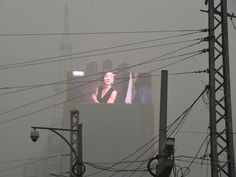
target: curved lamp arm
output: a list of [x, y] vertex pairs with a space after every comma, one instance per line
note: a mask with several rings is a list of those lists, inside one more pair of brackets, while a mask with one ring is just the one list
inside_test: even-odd
[[[76, 131], [78, 130], [66, 129], [57, 128], [47, 127], [30, 127], [34, 129], [34, 130], [39, 129], [45, 129], [49, 130], [53, 132], [63, 139], [70, 148], [76, 158], [76, 162], [72, 167], [72, 171], [74, 175], [79, 176], [83, 175], [85, 171], [85, 167], [83, 163], [79, 162], [78, 157], [74, 149], [68, 140], [58, 132], [55, 130], [68, 131]], [[83, 168], [82, 173], [83, 174], [77, 174], [77, 171], [76, 173], [75, 168], [76, 164], [79, 164], [80, 163]]]

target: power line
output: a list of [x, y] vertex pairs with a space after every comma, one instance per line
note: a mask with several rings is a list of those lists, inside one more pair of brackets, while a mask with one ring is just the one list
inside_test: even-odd
[[[133, 163], [137, 161], [137, 159], [138, 159], [154, 146], [158, 141], [158, 139], [157, 139], [154, 144], [153, 144], [143, 153], [136, 158], [136, 159], [126, 166], [123, 168], [119, 170], [121, 171], [116, 171], [116, 173], [112, 175], [108, 176], [111, 177], [121, 172], [125, 172], [126, 171], [125, 169], [131, 165]], [[173, 126], [174, 126], [174, 125], [177, 121], [178, 120], [182, 117], [181, 116], [179, 117], [172, 123], [168, 126], [168, 130], [169, 129]], [[146, 161], [145, 159], [136, 169], [140, 169], [140, 168]], [[196, 103], [196, 99], [194, 102], [187, 110], [189, 110], [192, 106], [193, 105]], [[128, 176], [131, 176], [137, 171], [132, 171], [134, 173], [132, 173]], [[97, 175], [97, 173], [96, 173], [95, 173], [92, 175], [90, 176]], [[201, 96], [201, 95], [197, 98], [198, 101], [199, 99]], [[99, 173], [103, 171], [103, 170], [99, 172]], [[127, 176], [128, 175], [125, 175], [123, 176]], [[113, 171], [111, 170], [110, 170], [108, 171]], [[184, 112], [186, 112], [185, 110]], [[129, 169], [128, 171], [130, 171]]]
[[42, 158], [37, 157], [33, 158], [21, 159], [17, 159], [5, 161], [0, 161], [0, 164], [13, 163], [25, 162], [26, 161], [28, 162], [29, 161], [33, 162], [35, 160], [40, 160], [38, 159], [42, 160], [40, 161], [49, 159], [54, 158], [66, 156], [68, 156], [71, 154], [54, 154], [56, 155], [52, 155], [41, 157]]
[[184, 172], [184, 174], [185, 176], [189, 174], [190, 170], [190, 168], [197, 157], [200, 152], [201, 149], [206, 141], [209, 137], [209, 135], [207, 135], [203, 142], [201, 144], [199, 148], [196, 153], [196, 154], [192, 160], [191, 161], [189, 165]]
[[[185, 121], [188, 114], [185, 113], [191, 112], [190, 111], [192, 108], [194, 106], [201, 96], [206, 90], [206, 87], [197, 99], [195, 99], [195, 100], [190, 106], [190, 107], [185, 110], [178, 118], [169, 125], [168, 126], [167, 128], [168, 132], [168, 137], [171, 137], [173, 133], [174, 133], [177, 128], [180, 129], [182, 126], [184, 122]], [[130, 177], [134, 175], [135, 173], [136, 172], [132, 172], [129, 176]], [[171, 128], [175, 129], [171, 131], [170, 130]], [[156, 153], [158, 150], [157, 148]], [[141, 166], [140, 164], [139, 168]]]
[[[116, 163], [112, 165], [107, 167], [106, 169], [109, 169], [112, 168], [125, 161], [138, 152], [148, 145], [150, 143], [155, 140], [157, 136], [154, 137], [142, 146], [139, 148], [134, 152], [129, 155]], [[88, 175], [85, 176], [87, 177], [97, 175], [104, 171], [105, 169], [103, 169], [99, 171]]]
[[234, 30], [236, 30], [236, 26], [234, 22], [232, 17], [230, 17], [230, 19], [232, 23]]
[[[64, 104], [68, 102], [70, 102], [77, 99], [87, 95], [92, 93], [85, 93], [87, 94], [80, 95], [76, 97], [69, 99], [65, 101], [63, 101], [53, 105], [39, 109], [35, 111], [33, 111], [29, 113], [19, 116], [18, 116], [14, 118], [10, 119], [0, 122], [0, 126], [1, 125], [5, 123], [13, 121], [19, 119], [23, 118], [36, 113], [47, 110], [59, 105]], [[27, 105], [27, 106], [40, 101], [48, 98], [46, 97], [43, 98], [39, 100], [37, 100], [22, 106], [17, 107], [17, 110], [18, 109], [26, 106]], [[16, 109], [16, 108], [13, 108], [13, 109], [6, 111], [5, 111], [0, 114], [5, 114], [12, 111]], [[176, 64], [176, 62], [172, 63], [175, 64]], [[168, 66], [170, 66], [169, 64]], [[156, 69], [155, 70], [156, 72]]]
[[[129, 169], [117, 168], [111, 167], [113, 168], [108, 168], [107, 166], [99, 165], [95, 163], [84, 162], [85, 164], [91, 167], [99, 170], [108, 171], [119, 173], [122, 172], [139, 171], [140, 173], [140, 171], [144, 172], [142, 171], [147, 171], [147, 168], [135, 168]], [[139, 163], [141, 162], [133, 161], [133, 163]]]
[[202, 50], [200, 51], [199, 52], [199, 53], [194, 54], [188, 57], [186, 57], [180, 60], [170, 63], [158, 68], [156, 68], [150, 71], [151, 72], [153, 72], [167, 67], [181, 62], [186, 60], [190, 58], [192, 58], [199, 55], [208, 52], [206, 50]]
[[[169, 52], [165, 54], [158, 57], [152, 58], [154, 59], [149, 59], [148, 61], [142, 62], [138, 64], [130, 66], [131, 67], [127, 67], [127, 69], [129, 69], [133, 67], [139, 66], [143, 64], [149, 63], [155, 61], [159, 58], [164, 57], [162, 56], [166, 56], [170, 54], [175, 53], [179, 51], [193, 46], [197, 44], [200, 44], [198, 43], [200, 42], [196, 43], [180, 48], [171, 52]], [[52, 85], [56, 84], [56, 85], [60, 84], [64, 84], [69, 80], [65, 80], [63, 81], [51, 83], [48, 83], [48, 85]], [[159, 59], [159, 61], [169, 59], [174, 57], [168, 57], [170, 58]], [[85, 76], [86, 77], [91, 77], [89, 76], [100, 74], [98, 73], [94, 74]], [[3, 87], [1, 88], [0, 89], [7, 89], [10, 87]], [[27, 88], [22, 90], [23, 91], [30, 89], [32, 88]], [[2, 93], [4, 94], [0, 94], [0, 95], [4, 95], [9, 93]], [[199, 71], [199, 73], [204, 72], [206, 71]], [[120, 68], [116, 69], [114, 70], [120, 70], [118, 69]], [[17, 91], [12, 91], [13, 93]], [[45, 85], [43, 84], [42, 84], [43, 87]], [[24, 87], [28, 87], [26, 86], [21, 86]], [[184, 54], [182, 55], [186, 55], [188, 54]], [[38, 85], [38, 86], [42, 87], [40, 86], [42, 85]], [[34, 87], [34, 85], [31, 86]], [[179, 56], [181, 56], [180, 54]], [[177, 57], [176, 55], [175, 57]], [[71, 80], [73, 80], [72, 78]], [[31, 87], [30, 85], [29, 87]]]
[[[185, 120], [186, 115], [184, 116], [182, 116], [183, 115], [189, 110], [191, 110], [191, 109], [196, 102], [198, 101], [201, 96], [205, 91], [205, 89], [200, 95], [187, 110], [184, 111], [183, 114], [180, 114], [182, 115], [178, 117], [178, 118], [169, 125], [168, 124], [167, 130], [168, 128], [168, 137], [172, 136], [170, 135], [175, 131], [173, 131], [169, 134], [170, 129], [177, 124], [177, 128], [180, 124], [177, 122], [182, 122], [182, 120]], [[134, 170], [129, 176], [130, 177], [134, 175], [135, 174]], [[137, 167], [139, 168], [146, 162], [144, 162]], [[127, 175], [123, 175], [123, 176], [127, 176], [128, 174]], [[125, 169], [127, 167], [126, 165]], [[156, 151], [155, 154], [157, 151], [156, 149]]]
[[[32, 89], [42, 87], [48, 86], [61, 85], [68, 84], [81, 83], [81, 81], [73, 81], [75, 82], [71, 81], [70, 83], [70, 80], [74, 80], [74, 78], [72, 79], [67, 79], [63, 81], [57, 82], [53, 82], [45, 83], [30, 85], [20, 85], [10, 86], [0, 87], [0, 90], [4, 90], [17, 89], [23, 89], [21, 88]], [[180, 72], [172, 73], [168, 73], [169, 76], [184, 75], [188, 74], [205, 73], [208, 71], [206, 70], [198, 70], [196, 71], [190, 71]], [[162, 76], [159, 74], [153, 74], [149, 76], [141, 76], [141, 78], [150, 77], [154, 77], [159, 76], [157, 77]], [[128, 79], [128, 77], [126, 78], [120, 78], [123, 79]], [[18, 90], [14, 90], [16, 91], [14, 91], [12, 92], [18, 91]], [[20, 91], [22, 91], [23, 90], [19, 90], [19, 92]], [[2, 95], [1, 93], [0, 96]]]
[[[14, 108], [12, 108], [6, 111], [1, 112], [0, 115], [4, 115], [5, 114], [19, 109], [36, 103], [47, 99], [63, 93], [66, 91], [62, 91], [61, 92], [48, 96], [42, 98], [31, 102], [20, 106], [18, 106]], [[129, 68], [131, 67], [138, 66], [151, 62], [152, 62], [156, 61], [153, 59], [149, 59], [151, 60], [148, 60], [144, 62], [134, 65], [130, 66]], [[176, 61], [164, 66], [157, 69], [152, 70], [151, 72], [162, 69], [163, 68], [171, 65], [174, 64], [178, 63], [178, 61]], [[66, 90], [67, 91], [70, 91], [76, 88], [86, 85], [91, 82], [96, 80], [97, 79], [93, 80], [82, 85], [77, 86]], [[188, 57], [187, 57], [179, 61], [187, 60], [185, 59], [190, 58], [192, 57], [192, 56]], [[86, 94], [82, 96], [85, 96], [89, 94], [92, 94], [90, 93]], [[200, 52], [198, 55], [200, 54], [201, 52], [202, 51], [197, 51]], [[196, 54], [192, 55], [195, 56], [198, 54]], [[80, 97], [82, 97], [81, 95]], [[1, 121], [0, 123], [1, 125]]]
[[[199, 160], [203, 160], [203, 159], [204, 157], [189, 156], [187, 155], [178, 155], [174, 157], [177, 158], [175, 159], [182, 158], [192, 159]], [[222, 163], [227, 163], [227, 161], [217, 160], [217, 162]], [[204, 159], [204, 160], [208, 161], [212, 161], [212, 159]], [[209, 156], [210, 158], [210, 153]], [[188, 162], [190, 162], [189, 160]]]
[[[37, 88], [48, 86], [70, 84], [77, 83], [79, 82], [70, 82], [70, 80], [74, 80], [74, 78], [72, 79], [70, 79], [58, 82], [54, 82], [42, 84], [28, 85], [11, 86], [4, 87], [0, 88], [0, 90], [11, 89], [22, 88], [24, 89], [20, 89], [3, 93], [0, 94], [0, 96], [8, 95], [9, 94], [21, 92]], [[208, 73], [208, 71], [206, 70], [199, 70], [195, 71], [190, 71], [182, 72], [172, 73], [168, 73], [169, 76], [175, 76], [180, 75], [193, 74]], [[158, 74], [153, 75], [153, 74], [149, 76], [152, 77], [158, 77], [162, 75]], [[141, 76], [141, 78], [144, 77], [148, 77], [146, 76]], [[126, 78], [121, 78], [124, 79], [128, 79]], [[24, 88], [25, 87], [27, 88]]]
[[53, 158], [55, 158], [59, 156], [63, 157], [64, 156], [68, 156], [68, 154], [61, 154], [63, 155], [58, 155], [48, 156], [45, 158], [46, 157], [40, 158], [33, 158], [28, 160], [32, 160], [32, 161], [22, 164], [11, 167], [4, 169], [0, 170], [0, 173], [7, 171], [9, 171], [17, 168], [26, 166], [36, 163], [41, 162], [43, 160], [47, 160]]
[[[169, 45], [173, 45], [177, 44], [190, 42], [197, 41], [202, 41], [205, 39], [203, 38], [198, 38], [196, 39], [188, 40], [177, 42], [173, 42], [155, 45], [146, 46], [133, 48], [125, 49], [121, 50], [113, 51], [106, 52], [93, 54], [81, 56], [73, 57], [70, 56], [77, 55], [98, 51], [106, 50], [114, 48], [119, 48], [122, 46], [118, 46], [101, 49], [91, 50], [82, 52], [75, 54], [71, 54], [53, 57], [45, 58], [40, 59], [21, 62], [10, 64], [0, 65], [0, 70], [16, 68], [28, 66], [36, 65], [40, 64], [51, 63], [55, 62], [72, 60], [84, 58], [93, 57], [98, 56], [125, 52], [139, 50], [150, 48], [152, 48]], [[61, 58], [63, 57], [70, 57], [68, 58]], [[133, 43], [129, 45], [134, 45], [134, 43]], [[127, 45], [128, 44], [124, 45], [127, 46]], [[58, 58], [60, 59], [57, 59]]]
[[[121, 169], [119, 170], [124, 170], [121, 172], [125, 172], [125, 169], [131, 165], [132, 163], [137, 162], [137, 159], [138, 159], [149, 150], [153, 147], [154, 147], [154, 146], [159, 140], [158, 138], [145, 152], [140, 155], [139, 156], [139, 157], [129, 163], [129, 164]], [[178, 121], [181, 117], [181, 116], [179, 117], [169, 125], [168, 126], [168, 130], [178, 122]], [[148, 160], [144, 160], [143, 159], [142, 164], [139, 165], [137, 169], [138, 169]], [[118, 171], [114, 174], [109, 176], [110, 177], [115, 175], [119, 173], [120, 172], [122, 171]], [[93, 174], [88, 176], [93, 176], [98, 174], [98, 172], [96, 173]], [[103, 170], [99, 172], [100, 173], [105, 170], [103, 168]], [[121, 162], [116, 164], [116, 165], [121, 164], [119, 163], [123, 163]], [[135, 173], [131, 173], [130, 177], [131, 176]], [[158, 137], [158, 135], [157, 135], [153, 138]], [[186, 112], [185, 110], [184, 112]], [[151, 142], [150, 140], [149, 142]], [[109, 168], [108, 166], [107, 168]], [[126, 176], [125, 174], [124, 176]]]
[[132, 45], [142, 44], [152, 42], [174, 38], [184, 36], [195, 34], [197, 33], [195, 32], [193, 33], [189, 33], [178, 35], [171, 36], [158, 38], [157, 39], [153, 39], [142, 41], [135, 42], [124, 44], [117, 45], [109, 47], [102, 48], [98, 49], [89, 50], [75, 53], [64, 55], [56, 56], [52, 57], [48, 57], [39, 59], [29, 60], [27, 61], [14, 63], [10, 64], [0, 65], [0, 67], [2, 67], [14, 65], [24, 64], [34, 62], [48, 60], [58, 58], [71, 56], [76, 55], [86, 54], [87, 53], [100, 51], [113, 49], [115, 48], [126, 47]]
[[79, 32], [61, 33], [16, 33], [0, 34], [0, 37], [9, 37], [26, 36], [53, 36], [70, 35], [99, 35], [122, 34], [132, 34], [149, 33], [160, 33], [177, 32], [182, 32], [197, 31], [201, 31], [205, 32], [208, 30], [206, 29], [184, 29], [180, 30], [149, 30], [131, 31], [114, 31], [96, 32]]
[[[137, 159], [134, 161], [125, 161], [128, 159], [132, 156], [134, 155], [148, 145], [155, 140], [155, 143], [151, 145], [148, 149], [148, 150], [155, 145], [159, 140], [155, 138], [158, 138], [158, 135], [157, 135], [152, 138], [146, 143], [142, 146], [140, 147], [134, 152], [129, 155], [118, 162], [117, 163], [113, 163], [111, 166], [103, 168], [100, 172], [98, 172], [88, 175], [89, 176], [93, 176], [102, 172], [105, 170], [107, 170], [116, 166], [119, 164], [124, 163], [132, 163], [137, 162], [144, 163], [148, 160], [137, 161]], [[61, 156], [68, 156], [68, 154], [64, 154], [60, 155], [57, 155], [40, 158], [37, 158], [40, 160], [35, 161], [22, 165], [15, 166], [7, 169], [1, 170], [0, 171], [0, 172], [7, 171], [24, 166], [31, 165], [29, 164], [40, 162], [38, 161], [47, 160], [49, 158], [51, 158]], [[184, 113], [175, 120], [170, 124], [168, 125], [167, 129], [169, 130], [179, 121], [182, 116], [186, 111], [185, 109]], [[178, 157], [182, 157], [191, 158], [190, 156], [176, 156], [178, 159]], [[143, 155], [141, 154], [139, 157], [140, 157]], [[196, 102], [196, 101], [197, 100], [193, 101]], [[189, 109], [188, 107], [187, 111]], [[147, 150], [145, 151], [146, 153], [147, 151]], [[33, 157], [32, 161], [34, 159]], [[95, 162], [90, 162], [93, 163]], [[123, 170], [125, 169], [120, 169]], [[168, 136], [170, 136], [169, 134]], [[157, 152], [156, 150], [155, 152]]]

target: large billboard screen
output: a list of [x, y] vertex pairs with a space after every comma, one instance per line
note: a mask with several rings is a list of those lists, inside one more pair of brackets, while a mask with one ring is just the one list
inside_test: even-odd
[[112, 104], [116, 103], [133, 104], [151, 104], [152, 102], [151, 77], [150, 73], [129, 72], [123, 71], [110, 71], [93, 73], [89, 73], [78, 71], [72, 71], [67, 74], [67, 99], [72, 100], [76, 100], [76, 102], [93, 103], [110, 103]]

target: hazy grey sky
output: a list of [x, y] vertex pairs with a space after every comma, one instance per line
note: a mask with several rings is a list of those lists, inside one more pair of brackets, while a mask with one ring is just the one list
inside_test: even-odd
[[[66, 4], [68, 5], [67, 30], [71, 33], [121, 31], [137, 31], [186, 30], [207, 28], [207, 14], [199, 11], [208, 7], [204, 5], [204, 0], [135, 0], [67, 0], [0, 0], [0, 34], [59, 33], [65, 32], [64, 25], [65, 13], [64, 9]], [[21, 119], [1, 124], [2, 121], [13, 119], [18, 116], [26, 114], [44, 107], [55, 104], [58, 100], [54, 98], [8, 113], [4, 112], [46, 96], [54, 94], [54, 86], [48, 87], [38, 88], [23, 92], [18, 92], [0, 96], [0, 158], [0, 177], [11, 176], [17, 172], [19, 177], [22, 173], [22, 168], [1, 172], [1, 170], [18, 165], [20, 163], [10, 163], [9, 161], [19, 160], [37, 157], [43, 152], [46, 136], [41, 136], [41, 142], [36, 147], [29, 138], [30, 125], [50, 126], [53, 118], [58, 114], [52, 109], [27, 116]], [[25, 35], [21, 36], [0, 36], [0, 66], [14, 63], [62, 55], [61, 47], [63, 40], [63, 36], [57, 35]], [[172, 121], [189, 106], [204, 88], [208, 80], [208, 75], [204, 74], [169, 76], [168, 119]], [[0, 69], [0, 88], [55, 82], [62, 78], [63, 73], [59, 62], [8, 69]], [[69, 35], [66, 40], [72, 45], [71, 53], [74, 53], [124, 44], [148, 40], [179, 34], [181, 33], [147, 33], [143, 34], [121, 34], [99, 35]], [[116, 66], [126, 60], [130, 65], [153, 58], [176, 49], [178, 46], [170, 46], [106, 55], [75, 60], [65, 63], [66, 69], [85, 69], [85, 64], [91, 61], [96, 61], [100, 64], [105, 59], [111, 59]], [[231, 76], [232, 106], [233, 110], [234, 132], [236, 131], [235, 109], [236, 105], [236, 81], [234, 77], [236, 73], [234, 66], [236, 66], [236, 32], [230, 20], [228, 22]], [[197, 131], [206, 132], [208, 125], [208, 109], [202, 102], [197, 105], [183, 129], [187, 131]], [[183, 134], [177, 138], [180, 143], [176, 148], [177, 154], [195, 155], [200, 142], [204, 139], [205, 134]], [[208, 64], [208, 55], [204, 54], [194, 58], [166, 68], [171, 73], [201, 70], [206, 69]], [[158, 116], [159, 102], [159, 86], [160, 78], [156, 78], [153, 87], [153, 93]], [[228, 13], [236, 13], [236, 1], [228, 0]], [[158, 64], [139, 67], [139, 71], [148, 71], [159, 67]], [[187, 52], [195, 51], [207, 47], [207, 44], [202, 44]], [[207, 36], [207, 33], [187, 38], [190, 39]], [[1, 89], [0, 94], [13, 90]], [[187, 40], [179, 37], [178, 41]], [[197, 177], [198, 175], [193, 172], [192, 176]], [[198, 165], [196, 171], [202, 168]], [[159, 74], [159, 70], [153, 74]], [[49, 132], [41, 132], [45, 135]], [[159, 122], [156, 118], [155, 123]], [[234, 135], [234, 144], [236, 139]]]

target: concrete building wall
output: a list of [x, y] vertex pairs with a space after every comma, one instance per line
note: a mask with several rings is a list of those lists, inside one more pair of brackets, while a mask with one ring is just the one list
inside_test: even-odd
[[[135, 104], [100, 104], [78, 103], [74, 102], [66, 105], [65, 107], [64, 124], [65, 128], [69, 128], [70, 122], [70, 112], [73, 108], [79, 110], [80, 114], [80, 122], [83, 128], [83, 162], [103, 163], [104, 166], [109, 166], [113, 163], [116, 163], [124, 159], [127, 161], [134, 161], [146, 159], [153, 156], [154, 148], [153, 143], [151, 140], [154, 136], [154, 113], [152, 104], [145, 105]], [[92, 174], [97, 172], [96, 168], [87, 167], [85, 176]], [[94, 176], [102, 176], [112, 174], [111, 172], [102, 172]], [[117, 165], [113, 168], [124, 168], [126, 164], [122, 163], [122, 165]], [[128, 167], [128, 169], [137, 167], [137, 163], [134, 163]], [[150, 144], [139, 151], [136, 151], [144, 146], [149, 140]], [[64, 162], [64, 169], [68, 168], [69, 162]], [[119, 177], [125, 174], [124, 173], [120, 173]], [[133, 154], [130, 158], [126, 158], [132, 154]], [[67, 146], [64, 150], [68, 151]], [[149, 147], [150, 149], [145, 153], [145, 152]], [[146, 167], [146, 162], [144, 166]]]

